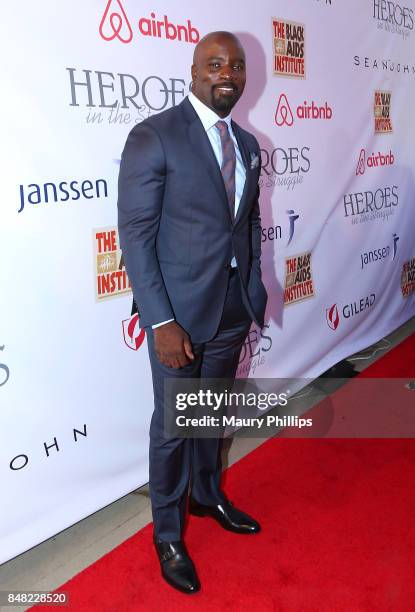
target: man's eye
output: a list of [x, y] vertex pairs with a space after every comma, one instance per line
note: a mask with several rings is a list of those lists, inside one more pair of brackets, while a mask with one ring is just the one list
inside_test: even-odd
[[243, 66], [241, 65], [236, 65], [235, 64], [234, 69], [240, 71], [243, 69]]
[[214, 62], [210, 63], [210, 66], [214, 68], [216, 68], [220, 67], [220, 64], [217, 62]]

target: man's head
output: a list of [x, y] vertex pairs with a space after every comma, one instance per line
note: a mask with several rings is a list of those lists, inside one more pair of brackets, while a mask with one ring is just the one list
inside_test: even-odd
[[221, 117], [226, 117], [239, 99], [244, 89], [246, 78], [245, 55], [243, 48], [236, 36], [229, 32], [218, 31], [207, 34], [197, 45], [194, 52], [193, 63], [191, 71], [192, 75], [192, 92], [205, 104]]

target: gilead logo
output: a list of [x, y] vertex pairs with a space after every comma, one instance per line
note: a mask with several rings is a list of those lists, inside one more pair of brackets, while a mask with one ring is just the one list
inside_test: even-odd
[[[190, 43], [195, 44], [199, 41], [200, 37], [199, 31], [192, 25], [190, 20], [186, 20], [186, 25], [175, 24], [169, 21], [167, 15], [163, 15], [163, 19], [157, 19], [155, 13], [151, 12], [149, 17], [141, 17], [138, 21], [138, 31], [142, 36], [162, 38], [169, 40], [177, 40]], [[108, 0], [108, 2], [99, 26], [99, 32], [102, 38], [108, 42], [117, 38], [124, 43], [130, 43], [133, 37], [133, 31], [126, 13], [120, 0]]]
[[326, 309], [326, 320], [329, 327], [334, 331], [336, 330], [339, 324], [340, 320], [339, 314], [338, 311], [337, 305], [336, 303], [331, 306], [331, 307]]
[[138, 324], [139, 316], [136, 312], [132, 317], [122, 321], [123, 333], [124, 341], [126, 346], [130, 349], [136, 351], [139, 349], [143, 342], [145, 337], [145, 329], [140, 329]]
[[[342, 318], [347, 319], [360, 315], [373, 307], [376, 301], [376, 295], [373, 293], [351, 303], [344, 304], [341, 310]], [[336, 303], [329, 308], [326, 308], [326, 321], [329, 327], [334, 331], [338, 328], [340, 321], [340, 313]]]
[[367, 167], [371, 169], [375, 167], [381, 167], [394, 164], [395, 158], [391, 150], [388, 154], [383, 154], [379, 152], [377, 154], [373, 153], [369, 156], [366, 155], [365, 149], [361, 149], [356, 169], [356, 176], [361, 175], [365, 173]]
[[[297, 106], [296, 111], [296, 117], [302, 120], [306, 119], [317, 120], [330, 120], [333, 116], [333, 111], [327, 102], [319, 106], [316, 102], [312, 101], [311, 104], [304, 100], [304, 104]], [[275, 123], [280, 127], [284, 125], [291, 127], [294, 122], [294, 116], [286, 94], [281, 94], [279, 98], [275, 115]]]

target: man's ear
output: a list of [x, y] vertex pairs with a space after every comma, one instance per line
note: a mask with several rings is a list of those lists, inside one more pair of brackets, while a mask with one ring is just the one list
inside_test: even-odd
[[192, 80], [194, 83], [197, 77], [197, 68], [195, 64], [194, 63], [191, 67], [191, 72]]

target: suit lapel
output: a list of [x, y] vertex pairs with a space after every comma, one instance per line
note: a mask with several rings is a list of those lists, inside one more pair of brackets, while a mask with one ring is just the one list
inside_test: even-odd
[[246, 174], [245, 182], [243, 191], [235, 220], [235, 224], [240, 218], [247, 200], [247, 196], [249, 189], [251, 180], [250, 163], [248, 152], [238, 125], [232, 120], [232, 129], [235, 135], [245, 168]]
[[[197, 114], [189, 100], [186, 97], [181, 104], [188, 126], [188, 133], [192, 148], [196, 155], [200, 158], [203, 165], [206, 169], [212, 181], [223, 204], [228, 212], [230, 221], [232, 222], [228, 201], [222, 174], [208, 136]], [[250, 163], [248, 152], [238, 125], [232, 120], [232, 129], [236, 138], [246, 172], [246, 177], [243, 191], [234, 223], [238, 221], [246, 204], [248, 194], [251, 180]]]
[[206, 169], [217, 191], [219, 197], [228, 211], [230, 221], [231, 217], [225, 187], [223, 180], [222, 174], [207, 134], [196, 112], [187, 98], [182, 103], [183, 109], [188, 122], [188, 135], [195, 155], [199, 157], [203, 165]]

